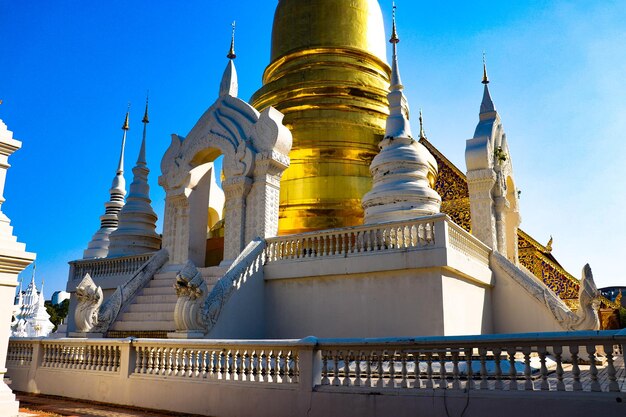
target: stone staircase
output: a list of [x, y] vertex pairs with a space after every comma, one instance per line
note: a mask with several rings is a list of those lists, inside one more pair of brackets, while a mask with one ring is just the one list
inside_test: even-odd
[[[115, 334], [129, 334], [133, 332], [141, 333], [150, 332], [175, 332], [174, 314], [177, 298], [174, 287], [177, 271], [159, 272], [149, 281], [148, 285], [141, 290], [130, 305], [120, 313], [119, 317], [111, 327], [109, 331]], [[225, 272], [225, 268], [212, 267], [199, 269], [203, 276], [210, 292], [214, 285]]]

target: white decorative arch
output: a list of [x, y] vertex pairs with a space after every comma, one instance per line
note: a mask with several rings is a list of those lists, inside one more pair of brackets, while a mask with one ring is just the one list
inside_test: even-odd
[[282, 124], [283, 115], [271, 107], [260, 113], [241, 99], [226, 94], [221, 96], [202, 116], [186, 137], [172, 135], [172, 141], [161, 162], [162, 174], [158, 182], [166, 190], [166, 203], [164, 220], [163, 247], [169, 251], [171, 264], [184, 264], [189, 260], [202, 267], [204, 261], [208, 196], [208, 189], [213, 161], [220, 155], [224, 155], [223, 166], [225, 178], [222, 183], [225, 194], [225, 243], [224, 256], [225, 262], [234, 260], [248, 242], [257, 236], [266, 237], [275, 236], [277, 232], [280, 176], [289, 165], [289, 153], [292, 142], [291, 132]]
[[509, 148], [499, 115], [494, 111], [482, 113], [473, 138], [467, 141], [465, 153], [472, 225], [472, 233], [493, 249], [504, 255], [512, 262], [518, 264], [517, 230], [521, 220], [519, 213], [518, 195], [514, 180], [513, 169]]

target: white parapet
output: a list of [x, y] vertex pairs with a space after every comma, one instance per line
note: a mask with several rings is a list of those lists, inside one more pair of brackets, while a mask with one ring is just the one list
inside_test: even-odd
[[[10, 166], [8, 162], [8, 157], [21, 147], [21, 142], [13, 138], [12, 132], [8, 130], [6, 125], [0, 119], [0, 378], [3, 378], [6, 372], [5, 363], [10, 328], [11, 316], [13, 312], [13, 303], [18, 274], [25, 268], [34, 261], [36, 254], [27, 252], [24, 243], [19, 243], [13, 233], [9, 218], [2, 212], [1, 207], [5, 200], [3, 196], [7, 170]], [[4, 383], [0, 381], [0, 414], [4, 416], [18, 415], [18, 403], [11, 391]]]

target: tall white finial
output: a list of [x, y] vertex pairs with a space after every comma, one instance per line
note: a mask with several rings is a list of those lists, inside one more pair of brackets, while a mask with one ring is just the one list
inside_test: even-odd
[[381, 151], [372, 161], [370, 169], [373, 179], [373, 188], [362, 198], [362, 206], [365, 212], [364, 224], [371, 224], [389, 221], [406, 220], [421, 216], [434, 214], [440, 212], [441, 198], [430, 185], [437, 176], [437, 162], [425, 146], [413, 139], [410, 128], [408, 102], [403, 93], [403, 87], [400, 80], [397, 53], [397, 43], [399, 43], [395, 21], [395, 3], [394, 5], [393, 31], [390, 41], [393, 46], [393, 61], [390, 91], [388, 95], [390, 113], [387, 119], [385, 137], [379, 144]]
[[148, 110], [149, 98], [149, 93], [147, 93], [145, 110], [143, 119], [142, 120], [143, 125], [143, 130], [142, 141], [140, 151], [137, 162], [137, 165], [147, 165], [146, 158], [146, 145], [147, 125], [149, 122]]
[[234, 64], [234, 60], [236, 56], [234, 48], [235, 36], [235, 29], [236, 25], [234, 20], [232, 24], [232, 28], [231, 43], [230, 50], [227, 56], [229, 59], [221, 81], [219, 93], [220, 97], [229, 95], [233, 97], [237, 97], [238, 93], [238, 81], [236, 69]]
[[420, 107], [419, 111], [419, 115], [420, 133], [420, 139], [426, 139], [426, 134], [425, 136], [422, 110]]
[[229, 52], [227, 56], [227, 58], [231, 59], [232, 60], [236, 58], [235, 47], [235, 39], [236, 21], [233, 21], [231, 25], [232, 27], [231, 43]]
[[133, 182], [131, 183], [126, 203], [119, 213], [117, 228], [111, 233], [108, 257], [148, 253], [158, 250], [161, 245], [161, 237], [155, 232], [157, 217], [151, 205], [148, 179], [149, 171], [146, 159], [147, 123], [149, 123], [148, 108], [149, 101], [147, 96], [145, 111], [142, 123], [144, 124], [142, 142], [136, 165], [133, 169]]
[[484, 92], [483, 97], [480, 108], [480, 115], [486, 114], [490, 115], [492, 113], [496, 111], [494, 104], [489, 91], [488, 85], [490, 82], [487, 74], [486, 59], [486, 55], [483, 51], [483, 77], [481, 83], [484, 84]]
[[127, 132], [129, 129], [129, 118], [130, 102], [128, 108], [122, 128], [123, 132], [121, 151], [117, 170], [110, 189], [110, 200], [105, 203], [105, 213], [100, 217], [101, 223], [100, 229], [94, 234], [86, 249], [83, 253], [83, 259], [102, 258], [108, 256], [109, 242], [109, 236], [118, 226], [118, 216], [124, 204], [124, 198], [126, 193], [123, 164], [124, 166], [124, 154]]
[[399, 67], [397, 52], [397, 45], [400, 41], [397, 32], [395, 16], [396, 16], [396, 7], [394, 1], [393, 8], [393, 19], [392, 34], [389, 41], [393, 46], [392, 69], [390, 84], [390, 92], [388, 95], [390, 115], [387, 119], [386, 124], [385, 138], [406, 137], [412, 137], [409, 119], [409, 109], [408, 102], [403, 93], [404, 88], [401, 81]]

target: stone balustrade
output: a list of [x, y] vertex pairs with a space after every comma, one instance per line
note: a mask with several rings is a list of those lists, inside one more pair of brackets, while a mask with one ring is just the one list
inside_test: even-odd
[[222, 343], [211, 341], [184, 341], [154, 339], [152, 340], [139, 340], [132, 342], [136, 353], [133, 375], [175, 376], [197, 380], [209, 379], [214, 380], [252, 382], [274, 384], [294, 384], [298, 382], [298, 348], [294, 342], [288, 343], [279, 342], [273, 343], [244, 342]]
[[80, 260], [70, 262], [70, 274], [71, 278], [79, 283], [84, 277], [88, 272], [93, 279], [104, 277], [123, 276], [130, 276], [135, 272], [151, 258], [153, 253], [144, 254], [111, 258]]
[[445, 215], [417, 219], [408, 221], [383, 223], [379, 224], [359, 226], [271, 238], [267, 239], [267, 262], [273, 262], [283, 260], [337, 256], [343, 257], [356, 253], [431, 247], [436, 244], [435, 228], [445, 222]]
[[452, 221], [444, 214], [417, 218], [412, 220], [374, 224], [276, 237], [267, 239], [266, 263], [281, 261], [328, 257], [345, 257], [366, 252], [377, 252], [409, 250], [416, 250], [451, 247], [468, 256], [484, 264], [488, 264], [490, 249], [477, 239]]
[[398, 415], [409, 410], [415, 414], [424, 409], [438, 410], [444, 404], [458, 411], [463, 409], [469, 394], [473, 405], [466, 416], [480, 416], [481, 407], [487, 407], [497, 415], [523, 416], [532, 401], [534, 409], [546, 411], [537, 415], [565, 415], [579, 412], [592, 415], [620, 415], [626, 391], [623, 351], [626, 341], [626, 330], [471, 336], [382, 339], [334, 339], [268, 340], [100, 339], [11, 339], [6, 365], [15, 390], [206, 415], [242, 415], [275, 416], [313, 415], [345, 415], [346, 404], [352, 404], [367, 416], [379, 415], [367, 405], [373, 392], [385, 401], [385, 415]]
[[[626, 390], [622, 351], [624, 333], [619, 340], [615, 338], [615, 333], [586, 331], [584, 332], [501, 336], [429, 338], [388, 341], [319, 341], [318, 348], [322, 353], [321, 386], [359, 387], [382, 389], [388, 388], [414, 390], [434, 389], [512, 391], [565, 391], [618, 392]], [[598, 357], [604, 361], [600, 371]]]
[[42, 351], [42, 367], [47, 368], [74, 369], [78, 370], [108, 372], [118, 372], [120, 367], [121, 353], [121, 346], [128, 342], [121, 340], [94, 339], [77, 343], [69, 343], [65, 340], [53, 341], [43, 340], [41, 345]]
[[15, 339], [11, 343], [8, 349], [7, 356], [7, 363], [15, 366], [19, 366], [30, 365], [32, 361], [33, 353], [33, 343], [29, 340], [24, 340]]

